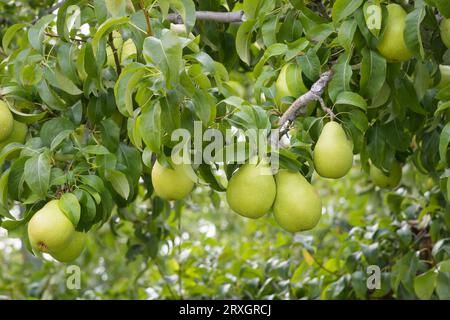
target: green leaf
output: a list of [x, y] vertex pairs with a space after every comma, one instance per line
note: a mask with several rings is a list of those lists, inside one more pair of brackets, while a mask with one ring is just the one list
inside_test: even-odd
[[382, 25], [382, 11], [380, 3], [380, 0], [369, 0], [364, 3], [363, 10], [365, 22], [368, 29], [374, 36], [378, 38]]
[[25, 162], [24, 173], [26, 182], [30, 189], [35, 193], [42, 199], [46, 198], [48, 190], [50, 183], [50, 173], [51, 169], [50, 158], [47, 152], [43, 152], [32, 157]]
[[9, 54], [10, 52], [9, 48], [8, 50], [9, 45], [12, 40], [14, 36], [19, 30], [23, 29], [28, 26], [30, 25], [26, 23], [18, 23], [20, 24], [15, 24], [9, 27], [4, 34], [2, 38], [2, 46], [4, 51]]
[[52, 14], [45, 16], [39, 20], [29, 29], [28, 34], [28, 39], [32, 47], [39, 52], [42, 52], [44, 35], [44, 32], [48, 25], [54, 20], [55, 16]]
[[332, 10], [332, 18], [334, 23], [338, 23], [339, 21], [343, 20], [349, 16], [361, 6], [363, 2], [363, 0], [336, 0], [334, 3]]
[[67, 11], [68, 8], [72, 5], [76, 4], [81, 1], [79, 0], [67, 0], [63, 2], [61, 6], [58, 10], [56, 26], [57, 28], [57, 32], [59, 36], [67, 41], [69, 41], [69, 33], [66, 21]]
[[143, 53], [145, 59], [147, 63], [155, 65], [163, 74], [166, 80], [166, 84], [169, 89], [176, 86], [179, 81], [179, 77], [180, 71], [183, 67], [182, 54], [182, 47], [178, 39], [178, 36], [172, 31], [164, 33], [161, 39], [154, 37], [147, 37], [144, 42]]
[[45, 73], [45, 77], [48, 83], [52, 85], [52, 86], [60, 89], [71, 95], [78, 96], [76, 95], [80, 95], [84, 92], [81, 90], [68, 78], [55, 69], [46, 68]]
[[242, 23], [238, 30], [236, 37], [236, 49], [239, 57], [243, 61], [249, 66], [251, 62], [251, 58], [250, 47], [252, 42], [252, 38], [253, 32], [256, 22], [256, 20], [251, 19]]
[[438, 276], [437, 277], [436, 291], [440, 300], [450, 300], [450, 272], [439, 272]]
[[445, 164], [447, 160], [446, 157], [447, 159], [448, 146], [450, 142], [450, 123], [447, 123], [443, 130], [442, 130], [439, 141], [439, 153], [441, 161], [441, 162]]
[[367, 103], [364, 99], [363, 97], [356, 93], [348, 91], [340, 92], [336, 99], [335, 104], [350, 105], [355, 106], [365, 111], [367, 110]]
[[448, 4], [448, 0], [431, 0], [438, 9], [441, 14], [445, 17], [448, 18], [450, 18], [450, 7]]
[[416, 276], [414, 280], [414, 289], [416, 294], [419, 298], [423, 300], [427, 300], [431, 298], [432, 295], [435, 288], [437, 276], [437, 273], [435, 269], [432, 269], [424, 273]]
[[347, 51], [349, 51], [352, 49], [354, 36], [356, 31], [357, 25], [356, 21], [354, 19], [350, 19], [343, 22], [339, 28], [338, 37], [338, 41], [341, 46]]
[[133, 104], [133, 94], [137, 88], [138, 83], [143, 80], [141, 79], [145, 73], [144, 66], [136, 63], [131, 65], [124, 69], [116, 83], [114, 87], [114, 95], [116, 100], [116, 104], [118, 109], [123, 116], [132, 117], [134, 109]]
[[108, 11], [111, 15], [113, 17], [124, 16], [126, 13], [126, 8], [127, 0], [105, 0], [106, 7]]
[[161, 128], [161, 110], [160, 103], [158, 102], [151, 106], [148, 110], [144, 111], [140, 117], [140, 127], [139, 127], [142, 139], [150, 150], [158, 154], [160, 153], [162, 135]]
[[343, 91], [350, 91], [350, 81], [353, 73], [349, 63], [352, 54], [342, 54], [339, 58], [337, 64], [333, 66], [334, 74], [332, 79], [329, 84], [328, 93], [332, 101], [335, 101], [339, 93]]
[[106, 155], [110, 153], [107, 148], [101, 145], [88, 145], [82, 149], [82, 151], [88, 154], [101, 155]]
[[254, 68], [254, 73], [256, 78], [257, 77], [261, 74], [263, 68], [266, 63], [271, 57], [278, 56], [284, 54], [287, 50], [287, 46], [284, 44], [276, 43], [267, 48], [263, 56]]
[[321, 67], [320, 61], [315, 50], [313, 49], [309, 49], [305, 55], [302, 55], [297, 58], [297, 61], [306, 77], [312, 81], [315, 81], [320, 77]]
[[421, 7], [414, 10], [407, 15], [405, 21], [405, 26], [404, 33], [405, 41], [406, 45], [411, 52], [423, 59], [425, 54], [424, 49], [422, 43], [421, 28], [421, 24], [425, 17], [426, 13], [425, 8]]
[[194, 2], [191, 0], [169, 0], [170, 5], [178, 11], [182, 17], [184, 23], [188, 32], [194, 27], [196, 20], [196, 11]]
[[119, 195], [125, 199], [128, 199], [130, 192], [130, 187], [127, 178], [125, 174], [117, 170], [108, 170], [106, 173], [106, 178], [111, 184], [114, 189]]
[[80, 218], [81, 208], [77, 198], [74, 194], [70, 193], [64, 193], [61, 197], [59, 201], [59, 207], [61, 210], [72, 223], [75, 228], [80, 220]]
[[375, 97], [379, 93], [385, 82], [387, 65], [386, 59], [376, 52], [365, 48], [362, 51], [362, 58], [360, 74], [361, 74], [360, 83], [360, 93], [364, 96], [371, 98]]

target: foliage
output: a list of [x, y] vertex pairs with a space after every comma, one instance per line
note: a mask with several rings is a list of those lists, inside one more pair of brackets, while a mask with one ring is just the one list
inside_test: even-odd
[[[439, 19], [450, 16], [444, 0], [401, 1], [406, 11], [404, 41], [413, 58], [403, 63], [388, 62], [376, 49], [385, 28], [387, 1], [220, 0], [198, 1], [188, 0], [144, 1], [145, 11], [138, 1], [66, 0], [56, 12], [48, 12], [54, 1], [21, 1], [21, 7], [0, 1], [0, 43], [0, 98], [7, 103], [16, 120], [29, 125], [26, 144], [12, 143], [0, 150], [0, 222], [10, 238], [22, 238], [24, 246], [12, 239], [0, 242], [0, 294], [7, 298], [207, 298], [350, 298], [449, 299], [450, 255], [449, 237], [450, 217], [449, 143], [450, 139], [450, 86], [439, 86], [441, 79], [440, 65], [450, 65], [450, 52], [440, 39]], [[224, 186], [236, 168], [236, 163], [204, 163], [194, 168], [201, 180], [188, 200], [168, 202], [154, 195], [149, 171], [156, 158], [167, 164], [174, 142], [169, 138], [178, 127], [194, 132], [194, 121], [202, 121], [202, 129], [274, 129], [283, 110], [282, 103], [291, 103], [295, 97], [276, 98], [276, 81], [281, 69], [289, 62], [300, 66], [304, 85], [308, 88], [330, 67], [334, 72], [323, 97], [352, 141], [356, 161], [350, 174], [339, 180], [325, 180], [314, 174], [312, 151], [328, 114], [317, 104], [309, 105], [306, 114], [295, 120], [288, 145], [279, 151], [281, 167], [301, 172], [322, 195], [323, 215], [319, 225], [311, 232], [290, 234], [276, 227], [272, 215], [251, 222], [230, 212], [224, 198]], [[84, 274], [81, 292], [66, 289], [64, 268], [50, 260], [33, 258], [26, 232], [27, 221], [48, 201], [57, 198], [66, 201], [64, 211], [79, 231], [89, 231], [88, 249], [78, 261]], [[370, 164], [387, 173], [395, 160], [404, 164], [401, 186], [391, 191], [377, 189], [368, 179]], [[243, 9], [246, 19], [241, 24], [196, 20], [195, 10], [234, 11]], [[369, 290], [366, 285], [368, 266], [377, 265], [382, 269], [382, 289]], [[179, 12], [186, 29], [170, 24], [168, 13]], [[71, 210], [74, 199], [80, 203], [79, 210]]]

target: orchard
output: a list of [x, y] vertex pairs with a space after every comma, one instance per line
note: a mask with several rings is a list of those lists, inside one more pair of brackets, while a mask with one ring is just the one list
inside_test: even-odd
[[[0, 1], [0, 299], [419, 299], [450, 299], [450, 5], [447, 0], [394, 1], [378, 0], [23, 0]], [[67, 285], [67, 270], [75, 265], [81, 273], [76, 290]]]

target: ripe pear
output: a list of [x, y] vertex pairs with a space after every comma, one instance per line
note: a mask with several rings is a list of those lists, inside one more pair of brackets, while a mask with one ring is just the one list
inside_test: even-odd
[[13, 129], [14, 121], [12, 114], [5, 102], [4, 102], [0, 100], [0, 142], [2, 142], [6, 140], [10, 135], [11, 134]]
[[274, 217], [278, 224], [284, 229], [290, 232], [295, 232], [309, 230], [316, 226], [321, 217], [322, 205], [320, 197], [316, 190], [312, 186], [299, 172], [292, 172], [285, 170], [280, 170], [276, 176], [276, 182], [277, 192], [274, 204]]
[[285, 97], [291, 96], [296, 98], [303, 94], [307, 92], [308, 90], [303, 81], [302, 76], [302, 71], [299, 65], [292, 63], [288, 63], [283, 66], [280, 72], [275, 84], [276, 92], [275, 100], [278, 105], [281, 106], [282, 111], [285, 111], [289, 105], [284, 104], [280, 101]]
[[370, 176], [375, 185], [381, 188], [395, 188], [400, 182], [402, 175], [402, 169], [400, 163], [395, 160], [392, 164], [389, 175], [385, 175], [384, 172], [379, 169], [372, 164], [371, 163], [370, 170]]
[[49, 202], [32, 217], [28, 224], [28, 235], [32, 247], [42, 252], [49, 253], [61, 251], [70, 243], [75, 231], [74, 227], [70, 220], [64, 214], [59, 207], [59, 200], [53, 200]]
[[79, 232], [75, 231], [71, 240], [67, 246], [61, 250], [56, 252], [51, 253], [52, 257], [61, 262], [70, 262], [78, 258], [81, 254], [85, 247], [86, 242], [87, 238], [87, 234], [83, 232]]
[[408, 61], [412, 56], [412, 54], [405, 44], [404, 34], [405, 26], [405, 19], [407, 14], [401, 6], [397, 4], [389, 4], [387, 7], [388, 15], [385, 29], [381, 39], [377, 47], [379, 51], [388, 61], [397, 62]]
[[450, 18], [448, 19], [443, 19], [440, 25], [440, 31], [442, 40], [446, 47], [450, 49]]
[[[14, 119], [13, 130], [7, 139], [2, 142], [0, 142], [0, 151], [6, 146], [11, 143], [19, 143], [24, 144], [25, 142], [28, 129], [27, 125], [22, 123], [15, 120]], [[21, 151], [17, 152], [12, 153], [14, 154], [9, 155], [8, 159], [11, 159], [17, 157], [20, 152]]]
[[168, 200], [179, 200], [185, 198], [192, 190], [194, 186], [194, 182], [188, 175], [185, 167], [183, 164], [175, 165], [173, 169], [164, 167], [157, 161], [156, 161], [153, 167], [151, 176], [154, 189], [157, 195], [162, 198]]
[[351, 142], [347, 137], [346, 134], [341, 125], [333, 121], [329, 121], [324, 127], [317, 142], [313, 153], [315, 169], [320, 176], [327, 178], [332, 178], [337, 179], [342, 177], [348, 173], [352, 166], [353, 162], [353, 146]]
[[228, 203], [232, 210], [241, 215], [253, 219], [260, 218], [268, 212], [272, 206], [276, 195], [276, 185], [271, 170], [270, 165], [261, 162], [259, 165], [249, 163], [242, 166], [237, 171], [232, 177], [229, 182], [226, 195]]

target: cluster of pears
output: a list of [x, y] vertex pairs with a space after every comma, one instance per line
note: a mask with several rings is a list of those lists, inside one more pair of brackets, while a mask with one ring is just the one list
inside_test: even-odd
[[28, 224], [28, 238], [33, 249], [43, 253], [49, 253], [52, 257], [61, 262], [70, 262], [79, 257], [85, 247], [87, 236], [86, 232], [80, 232], [76, 231], [71, 221], [68, 219], [59, 206], [59, 200], [52, 200], [46, 204], [43, 208], [36, 212], [30, 220]]
[[270, 165], [266, 162], [262, 161], [257, 164], [252, 164], [252, 162], [242, 165], [231, 178], [228, 184], [226, 195], [227, 201], [232, 210], [245, 217], [255, 219], [262, 217], [273, 208], [274, 217], [278, 224], [284, 229], [290, 232], [295, 232], [309, 230], [315, 227], [320, 219], [322, 208], [321, 200], [318, 193], [306, 179], [298, 172], [292, 172], [284, 169], [279, 171], [274, 178]]
[[14, 142], [19, 143], [24, 143], [27, 135], [28, 129], [26, 125], [18, 121], [14, 120], [13, 116], [6, 103], [0, 100], [0, 150], [4, 148], [7, 145]]

